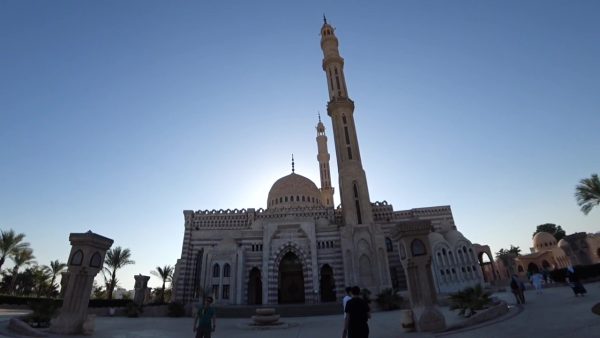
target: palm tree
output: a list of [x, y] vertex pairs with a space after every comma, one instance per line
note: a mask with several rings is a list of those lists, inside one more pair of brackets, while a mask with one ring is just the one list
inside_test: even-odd
[[162, 279], [161, 299], [161, 303], [164, 303], [165, 292], [165, 288], [166, 282], [171, 282], [172, 280], [174, 269], [171, 265], [166, 265], [162, 268], [158, 265], [155, 270], [150, 273]]
[[54, 284], [57, 275], [62, 272], [66, 267], [67, 269], [67, 264], [59, 262], [59, 260], [55, 260], [50, 262], [50, 266], [44, 266], [47, 272], [51, 275], [51, 279], [50, 284], [51, 291], [58, 290], [58, 285]]
[[106, 278], [107, 290], [107, 297], [109, 300], [112, 299], [112, 294], [116, 285], [117, 281], [116, 276], [116, 271], [121, 268], [127, 265], [136, 263], [131, 258], [131, 253], [128, 248], [122, 249], [119, 245], [113, 249], [109, 249], [107, 252], [106, 257], [104, 264], [104, 272], [109, 274], [109, 278]]
[[51, 277], [51, 273], [47, 266], [35, 266], [30, 269], [32, 274], [34, 284], [33, 288], [38, 298], [47, 291], [50, 291], [52, 288], [52, 284], [48, 283]]
[[579, 184], [576, 188], [575, 196], [578, 204], [581, 208], [581, 210], [586, 216], [595, 206], [600, 205], [600, 182], [598, 174], [592, 174], [590, 178], [581, 179]]
[[25, 236], [23, 233], [17, 234], [11, 228], [9, 231], [0, 231], [0, 271], [5, 261], [7, 256], [10, 256], [14, 254], [19, 250], [27, 248], [30, 244], [26, 242], [22, 242]]
[[29, 248], [23, 248], [12, 254], [11, 258], [15, 266], [12, 269], [12, 279], [11, 292], [14, 293], [16, 285], [18, 274], [18, 270], [23, 266], [30, 265], [34, 263], [35, 256], [33, 254], [33, 250]]

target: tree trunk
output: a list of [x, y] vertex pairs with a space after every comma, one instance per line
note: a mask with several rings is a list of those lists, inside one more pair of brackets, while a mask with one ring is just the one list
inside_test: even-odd
[[165, 280], [163, 280], [161, 295], [161, 303], [162, 303], [166, 302], [164, 301], [165, 297]]

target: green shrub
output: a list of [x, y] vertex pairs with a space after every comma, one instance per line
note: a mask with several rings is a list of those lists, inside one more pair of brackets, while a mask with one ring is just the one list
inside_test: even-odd
[[110, 299], [112, 300], [104, 299], [90, 299], [88, 306], [91, 307], [95, 308], [110, 307], [127, 307], [130, 302], [131, 304], [132, 300], [128, 299]]
[[[590, 265], [579, 265], [574, 267], [576, 273], [579, 278], [585, 280], [585, 279], [599, 277], [600, 275], [600, 263], [596, 264]], [[556, 282], [565, 282], [566, 273], [567, 269], [563, 268], [561, 269], [557, 269], [550, 271], [549, 275], [552, 280]]]
[[363, 288], [362, 290], [361, 288], [361, 296], [366, 302], [370, 304], [371, 302], [371, 296], [372, 292], [368, 289], [367, 288]]
[[184, 305], [178, 302], [173, 302], [168, 304], [167, 315], [170, 317], [183, 317], [185, 314], [185, 310]]
[[489, 296], [490, 296], [490, 292], [484, 292], [480, 284], [478, 286], [465, 288], [465, 289], [449, 296], [450, 306], [451, 310], [459, 309], [459, 315], [468, 317], [476, 313], [476, 310], [481, 310], [488, 306], [492, 301]]
[[29, 325], [33, 327], [50, 327], [50, 320], [56, 315], [58, 308], [57, 303], [51, 300], [46, 300], [44, 301], [31, 302], [30, 307], [32, 312], [26, 319]]
[[402, 298], [397, 291], [390, 288], [386, 288], [379, 293], [376, 298], [376, 302], [383, 311], [388, 311], [400, 308], [402, 302]]

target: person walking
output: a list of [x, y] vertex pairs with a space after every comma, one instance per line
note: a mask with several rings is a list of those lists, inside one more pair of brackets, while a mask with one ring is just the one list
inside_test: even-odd
[[360, 297], [360, 288], [357, 286], [353, 286], [351, 290], [352, 298], [347, 303], [345, 307], [345, 317], [344, 328], [342, 338], [368, 338], [369, 334], [369, 330], [368, 321], [371, 317], [370, 308], [367, 302]]
[[542, 288], [543, 276], [541, 273], [537, 272], [531, 276], [531, 282], [534, 287], [536, 291], [536, 294], [541, 294], [542, 292]]
[[566, 275], [566, 280], [568, 284], [572, 289], [576, 297], [580, 295], [584, 296], [587, 291], [584, 287], [582, 283], [580, 281], [579, 277], [572, 266], [568, 266], [567, 268]]
[[512, 274], [511, 280], [510, 284], [511, 290], [515, 296], [515, 297], [517, 304], [524, 304], [525, 302], [524, 291], [525, 287], [523, 283], [519, 280], [516, 274]]
[[194, 322], [193, 331], [196, 332], [196, 338], [211, 338], [211, 333], [215, 331], [216, 327], [216, 316], [215, 309], [211, 305], [213, 301], [213, 297], [206, 297], [204, 300], [204, 305], [198, 307], [196, 316]]
[[345, 311], [346, 305], [348, 301], [352, 298], [351, 293], [351, 287], [345, 287], [346, 295], [344, 296], [342, 301], [343, 305], [343, 309], [342, 309], [344, 313], [344, 317], [346, 316]]

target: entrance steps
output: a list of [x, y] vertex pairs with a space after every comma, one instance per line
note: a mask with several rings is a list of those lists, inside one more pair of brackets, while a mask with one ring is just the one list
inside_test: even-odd
[[224, 318], [249, 318], [256, 314], [256, 308], [275, 308], [277, 314], [281, 315], [281, 317], [298, 317], [311, 316], [334, 315], [343, 314], [341, 302], [330, 302], [332, 303], [308, 304], [281, 304], [259, 305], [233, 305], [223, 306], [215, 305], [217, 317]]

